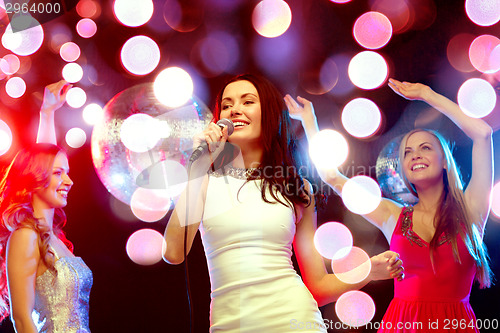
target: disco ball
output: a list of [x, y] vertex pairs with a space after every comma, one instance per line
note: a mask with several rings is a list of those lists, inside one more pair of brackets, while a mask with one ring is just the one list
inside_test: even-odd
[[119, 200], [130, 205], [134, 193], [140, 187], [156, 191], [163, 190], [170, 197], [180, 194], [187, 179], [186, 166], [192, 151], [192, 139], [195, 134], [204, 130], [212, 118], [211, 110], [194, 96], [182, 106], [173, 108], [161, 104], [154, 95], [153, 83], [145, 83], [126, 89], [115, 96], [105, 105], [103, 119], [93, 127], [91, 142], [92, 157], [95, 169], [101, 181], [110, 193]]
[[376, 176], [384, 196], [388, 198], [404, 204], [414, 204], [419, 200], [411, 193], [405, 184], [399, 169], [399, 146], [403, 135], [401, 135], [388, 142], [382, 150], [379, 155], [376, 162]]

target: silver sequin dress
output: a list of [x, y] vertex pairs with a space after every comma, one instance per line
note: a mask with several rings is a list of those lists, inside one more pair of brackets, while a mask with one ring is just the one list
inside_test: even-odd
[[85, 333], [90, 332], [89, 325], [89, 296], [93, 281], [92, 272], [80, 257], [58, 257], [56, 253], [56, 259], [55, 268], [58, 272], [56, 277], [48, 270], [36, 278], [35, 295], [35, 303], [32, 316], [39, 332], [50, 333]]

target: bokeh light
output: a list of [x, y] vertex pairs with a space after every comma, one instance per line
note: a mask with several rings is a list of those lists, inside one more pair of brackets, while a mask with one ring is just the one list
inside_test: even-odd
[[135, 36], [126, 41], [121, 50], [120, 57], [122, 63], [125, 69], [131, 73], [137, 75], [145, 75], [151, 73], [157, 66], [160, 60], [160, 50], [156, 42], [147, 36], [139, 35], [141, 36]]
[[332, 260], [331, 265], [332, 271], [338, 279], [345, 283], [351, 284], [355, 284], [365, 280], [368, 276], [371, 270], [371, 262], [370, 258], [366, 252], [360, 248], [353, 246], [349, 254], [344, 257], [340, 259]]
[[291, 32], [275, 38], [257, 38], [252, 46], [252, 51], [254, 60], [261, 69], [270, 76], [278, 77], [282, 75], [286, 75], [290, 73], [290, 68], [295, 66], [300, 60], [303, 54], [300, 44], [300, 36], [294, 32]]
[[469, 47], [475, 38], [474, 34], [462, 33], [456, 35], [448, 41], [447, 52], [447, 56], [448, 60], [453, 67], [458, 70], [466, 73], [474, 71], [474, 68], [471, 63], [469, 57]]
[[330, 0], [331, 2], [341, 4], [347, 3], [351, 1], [352, 0]]
[[153, 14], [154, 9], [153, 0], [143, 0], [139, 1], [135, 0], [115, 0], [113, 8], [116, 17], [120, 23], [126, 26], [133, 27], [137, 27], [143, 25], [149, 21]]
[[379, 12], [383, 14], [390, 20], [393, 31], [393, 33], [401, 33], [407, 30], [410, 24], [410, 19], [411, 13], [409, 5], [406, 1], [382, 0], [371, 0], [371, 10]]
[[344, 185], [342, 189], [342, 200], [347, 209], [356, 214], [366, 214], [370, 213], [376, 209], [380, 203], [381, 199], [381, 191], [377, 182], [370, 177], [361, 175], [350, 178]]
[[338, 317], [343, 323], [351, 327], [359, 327], [365, 325], [372, 320], [375, 313], [375, 304], [371, 297], [367, 294], [361, 291], [356, 290], [354, 291], [349, 291], [341, 295], [338, 299], [335, 305], [335, 310]]
[[85, 122], [90, 125], [94, 125], [102, 119], [104, 113], [103, 108], [99, 105], [95, 103], [90, 103], [92, 104], [89, 104], [84, 108], [82, 112], [82, 116]]
[[79, 108], [85, 104], [87, 97], [85, 91], [81, 88], [77, 87], [73, 87], [68, 90], [66, 97], [66, 101], [68, 105], [74, 108]]
[[337, 222], [326, 222], [317, 228], [314, 237], [314, 244], [317, 251], [324, 257], [328, 259], [337, 260], [342, 258], [349, 254], [353, 245], [353, 238], [349, 229], [341, 223]]
[[342, 112], [341, 120], [344, 127], [348, 133], [355, 137], [364, 138], [371, 136], [380, 128], [381, 122], [381, 114], [379, 109], [373, 101], [365, 98], [356, 98], [346, 104]]
[[126, 246], [126, 251], [130, 259], [135, 263], [141, 265], [152, 265], [158, 263], [162, 258], [162, 254], [164, 239], [161, 233], [152, 229], [144, 228], [146, 229], [141, 229], [135, 232], [128, 238]]
[[157, 135], [157, 131], [153, 130], [157, 127], [157, 120], [149, 115], [142, 113], [136, 113], [128, 117], [122, 124], [120, 130], [120, 139], [127, 149], [136, 152], [145, 152], [153, 148], [157, 144], [161, 137]]
[[309, 146], [309, 154], [315, 166], [321, 169], [330, 169], [335, 168], [344, 163], [348, 155], [348, 145], [346, 140], [339, 132], [332, 130], [322, 130], [315, 135], [310, 141]]
[[205, 38], [199, 41], [192, 50], [191, 55], [192, 63], [201, 65], [201, 70], [206, 76], [213, 77], [232, 70], [237, 64], [239, 58], [240, 60], [238, 42], [234, 36], [224, 31], [218, 31], [212, 33]]
[[81, 80], [83, 76], [83, 70], [81, 66], [79, 64], [75, 63], [67, 63], [63, 68], [62, 72], [62, 76], [67, 82], [71, 83], [75, 83]]
[[492, 204], [491, 207], [491, 211], [495, 216], [500, 218], [500, 181], [493, 186], [493, 187], [491, 195], [491, 200]]
[[18, 98], [22, 96], [26, 91], [26, 84], [24, 80], [22, 78], [18, 77], [12, 77], [6, 82], [5, 89], [8, 95], [13, 98]]
[[76, 30], [79, 35], [83, 38], [90, 38], [96, 34], [97, 30], [97, 26], [95, 22], [92, 19], [88, 18], [84, 18], [79, 21], [76, 26]]
[[392, 25], [388, 18], [383, 13], [372, 11], [362, 14], [356, 21], [353, 28], [353, 34], [356, 41], [362, 46], [368, 49], [379, 49], [387, 44], [392, 36]]
[[75, 127], [67, 131], [65, 138], [67, 145], [71, 147], [72, 148], [79, 148], [85, 144], [87, 137], [86, 139], [86, 134], [84, 130], [80, 128]]
[[174, 160], [163, 160], [152, 165], [143, 170], [139, 175], [136, 180], [137, 185], [143, 188], [163, 191], [159, 195], [168, 197], [173, 199], [181, 194], [187, 186], [188, 177], [186, 168], [180, 163]]
[[142, 188], [143, 187], [138, 187], [132, 195], [130, 204], [133, 214], [139, 219], [145, 222], [156, 222], [164, 217], [170, 208], [171, 204], [171, 199], [166, 190]]
[[[44, 34], [43, 29], [39, 22], [29, 15], [15, 15], [11, 18], [11, 22], [7, 27], [2, 37], [2, 45], [7, 49], [18, 55], [25, 56], [35, 53], [42, 45], [44, 38]], [[12, 24], [14, 24], [14, 30], [13, 32]]]
[[100, 14], [100, 7], [99, 2], [92, 0], [80, 0], [77, 5], [76, 8], [78, 15], [79, 15], [84, 18], [89, 18], [97, 16]]
[[1, 71], [7, 75], [11, 75], [16, 73], [20, 68], [20, 61], [18, 57], [16, 55], [12, 54], [7, 54], [1, 59], [0, 60], [0, 67]]
[[480, 26], [490, 26], [496, 24], [500, 19], [500, 1], [496, 0], [466, 0], [465, 5], [466, 12], [471, 21]]
[[286, 32], [290, 25], [292, 20], [292, 14], [289, 6], [285, 1], [279, 0], [264, 0], [259, 2], [254, 9], [252, 16], [252, 23], [255, 30], [261, 35], [268, 38], [272, 38], [277, 37]]
[[163, 104], [170, 107], [177, 107], [186, 103], [192, 96], [194, 87], [193, 86], [193, 82], [190, 75], [184, 70], [178, 67], [170, 67], [159, 73], [154, 82], [154, 93], [156, 98]]
[[61, 58], [67, 62], [73, 62], [77, 60], [80, 57], [81, 53], [80, 47], [75, 43], [73, 42], [65, 42], [61, 47], [59, 51]]
[[353, 84], [362, 89], [374, 89], [379, 87], [384, 83], [387, 78], [388, 72], [388, 67], [384, 58], [379, 54], [373, 51], [363, 51], [354, 56], [349, 64], [348, 70], [349, 78]]
[[10, 128], [7, 123], [0, 119], [0, 156], [6, 153], [10, 148], [12, 144], [12, 132]]
[[469, 50], [469, 57], [472, 64], [478, 71], [485, 73], [493, 73], [500, 70], [500, 58], [497, 53], [494, 52], [495, 48], [500, 45], [500, 39], [494, 36], [490, 35], [481, 35], [474, 40], [471, 44]]
[[473, 78], [464, 82], [459, 89], [457, 99], [460, 107], [464, 113], [473, 118], [482, 118], [492, 112], [496, 104], [496, 94], [494, 88], [485, 80], [477, 78]]

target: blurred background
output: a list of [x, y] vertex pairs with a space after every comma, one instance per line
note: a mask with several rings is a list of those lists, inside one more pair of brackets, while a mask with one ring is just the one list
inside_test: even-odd
[[[394, 94], [387, 86], [388, 78], [423, 83], [460, 104], [471, 116], [482, 117], [494, 128], [495, 161], [499, 161], [500, 106], [497, 100], [500, 89], [500, 1], [366, 0], [337, 1], [321, 0], [140, 0], [104, 0], [30, 1], [23, 15], [21, 4], [0, 0], [0, 167], [3, 171], [19, 149], [35, 141], [44, 86], [64, 78], [73, 84], [65, 105], [55, 113], [58, 142], [68, 151], [73, 185], [67, 208], [67, 236], [95, 275], [90, 301], [90, 327], [93, 332], [189, 332], [189, 318], [183, 265], [171, 266], [160, 259], [161, 237], [185, 174], [184, 166], [192, 135], [204, 128], [211, 115], [216, 94], [228, 77], [245, 72], [264, 74], [284, 93], [305, 97], [313, 102], [321, 129], [334, 129], [344, 137], [349, 146], [341, 168], [347, 176], [364, 175], [378, 181], [386, 196], [404, 200], [404, 190], [393, 184], [399, 181], [394, 164], [394, 138], [417, 126], [437, 129], [455, 144], [454, 154], [466, 182], [471, 174], [471, 142], [453, 123], [421, 102], [410, 102]], [[373, 256], [389, 248], [386, 240], [378, 230], [346, 208], [340, 199], [325, 187], [328, 205], [318, 211], [318, 225], [333, 221], [343, 222], [351, 231], [354, 244]], [[203, 249], [198, 235], [188, 259], [196, 332], [208, 332], [209, 323], [210, 286]], [[500, 321], [500, 286], [481, 291], [474, 285], [470, 301], [478, 319], [492, 323]], [[493, 205], [485, 236], [495, 274], [500, 277], [500, 185], [495, 186]], [[167, 195], [155, 188], [142, 190], [136, 181], [143, 171], [163, 163], [178, 187]], [[362, 290], [372, 297], [376, 310], [372, 322], [380, 322], [393, 295], [392, 281], [371, 283]], [[341, 332], [375, 332], [374, 327], [342, 328], [333, 304], [321, 308], [324, 318]], [[305, 156], [308, 145], [299, 122], [293, 121]], [[14, 332], [8, 320], [0, 324], [0, 332]], [[126, 126], [133, 132], [127, 140], [124, 134]], [[500, 173], [496, 165], [495, 184], [499, 182]], [[142, 139], [153, 136], [153, 142]]]

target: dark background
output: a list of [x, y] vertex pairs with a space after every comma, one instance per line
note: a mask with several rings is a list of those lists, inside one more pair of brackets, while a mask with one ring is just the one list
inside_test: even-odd
[[[183, 66], [195, 79], [195, 94], [209, 106], [213, 106], [214, 96], [227, 76], [244, 72], [257, 72], [265, 75], [278, 85], [283, 93], [303, 96], [313, 101], [321, 128], [334, 128], [341, 131], [340, 114], [342, 107], [352, 98], [364, 96], [376, 102], [383, 114], [383, 125], [375, 138], [360, 140], [347, 136], [351, 151], [347, 163], [347, 176], [361, 173], [375, 177], [374, 166], [380, 150], [390, 139], [414, 126], [416, 122], [438, 129], [456, 143], [455, 156], [466, 180], [470, 175], [471, 143], [453, 124], [418, 102], [409, 102], [397, 96], [386, 85], [370, 91], [355, 89], [342, 92], [342, 87], [349, 84], [344, 68], [339, 65], [339, 82], [330, 93], [314, 95], [307, 92], [316, 82], [318, 69], [325, 59], [341, 54], [351, 57], [364, 49], [353, 40], [352, 27], [356, 18], [370, 9], [371, 1], [357, 0], [341, 5], [325, 0], [287, 0], [292, 10], [292, 24], [286, 34], [293, 34], [295, 41], [283, 57], [287, 67], [273, 71], [263, 67], [253, 48], [256, 43], [266, 43], [279, 54], [283, 37], [268, 40], [256, 34], [251, 25], [251, 13], [257, 1], [228, 0], [182, 1], [184, 32], [172, 30], [163, 18], [173, 0], [154, 1], [155, 9], [151, 22], [139, 28], [124, 27], [117, 22], [112, 13], [112, 1], [100, 1], [100, 15], [94, 17], [98, 27], [97, 34], [89, 39], [80, 38], [74, 31], [74, 26], [80, 18], [74, 9], [55, 19], [42, 24], [47, 36], [63, 24], [72, 29], [75, 42], [81, 46], [82, 54], [77, 63], [94, 66], [95, 72], [86, 72], [80, 85], [87, 91], [88, 101], [103, 105], [119, 92], [134, 85], [151, 81], [164, 67]], [[70, 156], [71, 176], [75, 182], [66, 211], [68, 217], [67, 234], [75, 246], [75, 254], [82, 257], [93, 271], [94, 279], [90, 302], [90, 329], [94, 332], [188, 332], [188, 307], [185, 291], [183, 266], [172, 266], [163, 262], [150, 266], [139, 266], [126, 257], [125, 244], [131, 233], [141, 228], [153, 228], [163, 233], [168, 218], [153, 224], [124, 220], [113, 213], [110, 206], [114, 201], [97, 176], [92, 163], [89, 140], [81, 149], [68, 148], [63, 141], [66, 131], [73, 126], [83, 127], [90, 138], [91, 127], [83, 123], [80, 110], [64, 106], [56, 115], [58, 138], [61, 145], [66, 147]], [[378, 51], [389, 60], [389, 77], [431, 85], [436, 90], [454, 100], [459, 87], [468, 78], [483, 77], [478, 71], [460, 72], [449, 64], [446, 53], [448, 41], [458, 33], [499, 35], [499, 24], [489, 27], [477, 27], [465, 16], [464, 1], [415, 0], [409, 4], [414, 8], [413, 22], [405, 31], [394, 35], [388, 44]], [[61, 78], [61, 70], [65, 63], [49, 46], [47, 40], [38, 52], [30, 56], [31, 68], [21, 75], [28, 85], [26, 95], [16, 100], [10, 99], [0, 87], [0, 118], [8, 123], [14, 134], [13, 146], [8, 153], [0, 157], [0, 167], [4, 167], [19, 148], [35, 141], [39, 109], [44, 86]], [[239, 52], [234, 67], [215, 76], [193, 59], [192, 53], [196, 43], [214, 29], [226, 31], [236, 38]], [[374, 255], [388, 249], [388, 244], [378, 230], [347, 212], [337, 196], [330, 194], [327, 208], [319, 211], [318, 224], [328, 221], [343, 221], [352, 230], [355, 245]], [[126, 39], [143, 33], [156, 40], [162, 52], [160, 64], [153, 73], [140, 78], [127, 73], [120, 64], [119, 52]], [[195, 319], [195, 332], [208, 332], [210, 289], [206, 264], [201, 243], [198, 236], [188, 258]], [[500, 320], [500, 286], [480, 291], [475, 285], [471, 294], [471, 303], [478, 318], [485, 320]], [[378, 310], [373, 321], [379, 322], [393, 295], [392, 281], [371, 283], [363, 289], [373, 297]], [[498, 240], [500, 236], [500, 220], [492, 215], [487, 225], [485, 240], [490, 252], [494, 272], [500, 277]], [[487, 120], [496, 131], [500, 126], [498, 104]], [[333, 304], [322, 308], [325, 318], [337, 321]], [[8, 319], [0, 325], [0, 332], [12, 332]], [[487, 77], [499, 92], [498, 79]], [[116, 203], [124, 213], [130, 210], [125, 204]], [[296, 123], [298, 136], [304, 140], [300, 125]], [[494, 142], [499, 143], [499, 134], [495, 131]], [[0, 47], [1, 57], [9, 52]], [[497, 147], [494, 155], [497, 162], [499, 152]], [[356, 331], [369, 331], [363, 327]]]

